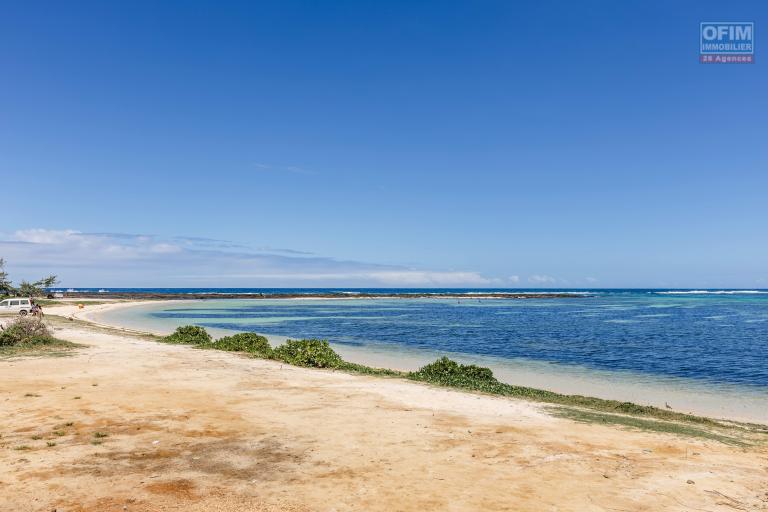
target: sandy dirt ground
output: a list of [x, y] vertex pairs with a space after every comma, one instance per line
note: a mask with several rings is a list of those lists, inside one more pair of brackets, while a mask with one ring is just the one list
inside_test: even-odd
[[[74, 323], [59, 326], [56, 336], [85, 345], [64, 357], [28, 357], [0, 360], [0, 511], [396, 511], [427, 510], [466, 511], [661, 511], [768, 510], [768, 450], [764, 447], [738, 448], [713, 441], [579, 423], [550, 416], [544, 407], [528, 402], [463, 393], [404, 381], [298, 368], [232, 354], [164, 344]], [[68, 308], [46, 308], [47, 312], [72, 313]]]

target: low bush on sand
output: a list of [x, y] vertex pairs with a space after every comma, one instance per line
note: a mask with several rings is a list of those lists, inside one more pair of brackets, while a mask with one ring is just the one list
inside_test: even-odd
[[306, 367], [325, 368], [338, 368], [345, 363], [342, 359], [330, 346], [327, 340], [309, 339], [303, 339], [301, 340], [287, 340], [284, 344], [277, 347], [273, 350], [272, 358], [289, 364]]
[[246, 352], [260, 357], [267, 358], [271, 357], [273, 351], [266, 337], [254, 333], [246, 332], [220, 338], [212, 344], [212, 347], [220, 350]]
[[58, 341], [53, 336], [47, 326], [38, 318], [18, 317], [5, 326], [0, 332], [0, 346], [10, 347], [11, 346], [34, 345], [50, 344]]
[[409, 374], [410, 379], [428, 382], [440, 385], [493, 392], [497, 390], [500, 383], [493, 375], [492, 371], [488, 368], [471, 365], [464, 365], [445, 357], [443, 357]]
[[202, 345], [212, 343], [212, 338], [203, 327], [189, 325], [187, 326], [182, 326], [177, 328], [175, 332], [166, 337], [162, 340], [169, 343], [182, 344]]

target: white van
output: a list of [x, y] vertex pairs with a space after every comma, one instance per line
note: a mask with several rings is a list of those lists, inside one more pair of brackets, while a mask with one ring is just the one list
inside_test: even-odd
[[29, 298], [12, 298], [0, 301], [0, 314], [5, 313], [17, 313], [23, 316], [31, 312], [32, 305]]

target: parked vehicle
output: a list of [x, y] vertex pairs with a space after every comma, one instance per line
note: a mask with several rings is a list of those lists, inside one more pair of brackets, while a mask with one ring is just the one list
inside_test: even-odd
[[29, 298], [11, 298], [0, 301], [0, 313], [17, 313], [20, 315], [24, 316], [30, 313], [32, 309], [32, 304]]

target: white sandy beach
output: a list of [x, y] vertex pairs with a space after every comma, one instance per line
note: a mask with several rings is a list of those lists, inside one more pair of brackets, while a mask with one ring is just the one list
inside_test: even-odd
[[[570, 365], [553, 364], [541, 361], [517, 360], [462, 354], [447, 354], [452, 358], [468, 363], [489, 367], [501, 381], [566, 394], [577, 394], [621, 401], [626, 401], [663, 408], [669, 406], [678, 411], [692, 414], [751, 422], [768, 423], [768, 394], [747, 387], [716, 385], [684, 379], [615, 371], [599, 370]], [[122, 302], [88, 307], [83, 310], [73, 310], [75, 316], [98, 324], [166, 335], [173, 329], [174, 324], [165, 319], [153, 319], [147, 312], [167, 307], [198, 305], [202, 306], [207, 301], [187, 300]], [[337, 343], [334, 348], [346, 360], [370, 366], [413, 371], [447, 353], [390, 346], [378, 347], [374, 345], [358, 346]], [[215, 337], [230, 335], [232, 331], [221, 329], [209, 329]], [[286, 337], [267, 335], [273, 345], [283, 343]], [[287, 298], [279, 300], [292, 301], [304, 299]], [[313, 298], [318, 301], [335, 299]]]
[[[765, 446], [735, 447], [711, 440], [580, 423], [551, 416], [545, 407], [529, 402], [463, 393], [405, 381], [299, 368], [227, 353], [166, 345], [122, 333], [58, 320], [56, 336], [87, 345], [66, 357], [25, 357], [0, 361], [0, 510], [114, 511], [357, 510], [762, 510], [768, 508], [768, 489], [765, 485], [768, 454]], [[116, 304], [102, 306], [47, 308], [48, 313], [72, 314], [84, 319]]]

